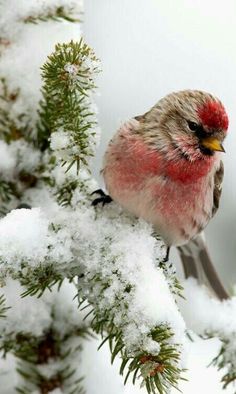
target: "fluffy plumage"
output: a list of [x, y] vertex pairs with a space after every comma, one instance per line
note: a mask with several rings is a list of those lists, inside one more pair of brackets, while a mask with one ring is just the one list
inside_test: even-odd
[[168, 95], [159, 101], [150, 111], [127, 122], [120, 128], [110, 143], [105, 155], [103, 173], [106, 186], [110, 196], [127, 210], [153, 224], [156, 230], [164, 239], [167, 245], [183, 245], [202, 231], [218, 208], [223, 174], [223, 166], [221, 159], [222, 143], [226, 135], [228, 124], [228, 117], [222, 104], [217, 98], [206, 92], [187, 90]]

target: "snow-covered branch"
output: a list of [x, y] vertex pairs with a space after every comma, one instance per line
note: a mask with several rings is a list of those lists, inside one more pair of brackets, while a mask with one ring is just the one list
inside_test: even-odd
[[77, 303], [72, 299], [76, 293], [74, 285], [67, 283], [63, 283], [59, 293], [55, 287], [51, 292], [47, 292], [40, 298], [33, 297], [21, 298], [21, 294], [24, 289], [20, 286], [18, 282], [8, 278], [5, 286], [1, 291], [7, 299], [9, 308], [5, 314], [7, 317], [0, 320], [0, 349], [6, 354], [10, 351], [16, 358], [19, 377], [17, 384], [17, 388], [18, 392], [26, 394], [35, 393], [48, 393], [56, 389], [60, 389], [60, 393], [74, 392], [78, 393], [82, 392], [81, 374], [77, 366], [81, 357], [80, 355], [84, 338], [89, 338], [90, 334], [88, 328], [84, 323], [82, 314], [78, 312]]

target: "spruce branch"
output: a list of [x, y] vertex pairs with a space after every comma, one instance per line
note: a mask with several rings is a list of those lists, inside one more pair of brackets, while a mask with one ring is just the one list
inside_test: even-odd
[[221, 380], [223, 385], [223, 389], [226, 389], [230, 385], [236, 384], [236, 364], [235, 355], [236, 349], [235, 345], [236, 337], [236, 333], [230, 337], [219, 335], [219, 333], [206, 333], [207, 338], [211, 338], [219, 336], [219, 338], [221, 341], [221, 347], [218, 354], [212, 361], [210, 365], [216, 366], [219, 371], [223, 370], [224, 374]]
[[[22, 335], [18, 337], [19, 347], [14, 353], [18, 360], [18, 366], [17, 371], [25, 383], [17, 388], [17, 391], [23, 394], [30, 394], [33, 387], [37, 387], [40, 393], [47, 394], [57, 388], [62, 389], [67, 386], [68, 393], [73, 393], [80, 394], [84, 393], [83, 387], [81, 386], [82, 378], [76, 379], [78, 378], [72, 379], [76, 371], [71, 367], [70, 363], [71, 359], [78, 355], [82, 350], [81, 345], [74, 349], [71, 347], [68, 348], [63, 345], [67, 338], [60, 338], [57, 333], [50, 329], [42, 338], [35, 338], [37, 337], [27, 338]], [[51, 376], [46, 376], [41, 370], [41, 365], [45, 370], [46, 364], [50, 369], [50, 364], [53, 359], [55, 363], [62, 360], [63, 360], [63, 364]], [[69, 337], [75, 334], [69, 333]], [[79, 337], [79, 330], [77, 334]]]
[[[71, 337], [82, 338], [88, 338], [90, 334], [87, 328], [76, 328], [62, 337], [53, 329], [49, 328], [47, 332], [45, 332], [43, 336], [39, 337], [26, 333], [18, 333], [15, 338], [1, 338], [2, 345], [1, 346], [4, 356], [9, 352], [13, 353], [17, 360], [17, 371], [21, 378], [22, 384], [16, 388], [16, 392], [27, 394], [32, 393], [33, 388], [37, 388], [41, 394], [47, 394], [57, 388], [66, 389], [68, 393], [80, 394], [85, 393], [81, 384], [83, 379], [76, 377], [76, 371], [71, 365], [71, 361], [78, 356], [82, 349], [81, 345], [74, 347], [68, 341]], [[47, 376], [46, 372], [47, 364], [49, 369], [52, 362], [59, 364], [56, 370]]]
[[22, 297], [30, 296], [34, 296], [41, 297], [44, 293], [47, 290], [51, 291], [52, 287], [56, 285], [60, 288], [65, 278], [55, 269], [55, 265], [50, 263], [46, 265], [40, 265], [32, 269], [29, 267], [24, 270], [24, 265], [22, 265], [22, 269], [19, 272], [18, 278], [21, 284], [27, 288], [22, 294]]
[[5, 304], [5, 300], [6, 302], [4, 295], [0, 295], [0, 318], [6, 317], [6, 313], [9, 308], [10, 307], [6, 307]]
[[[171, 325], [173, 317], [184, 337], [184, 327], [171, 293], [171, 287], [167, 285], [166, 280], [174, 286], [173, 275], [173, 269], [162, 271], [161, 264], [164, 256], [160, 252], [164, 246], [162, 241], [155, 238], [146, 238], [147, 234], [141, 224], [132, 222], [131, 218], [122, 218], [119, 222], [114, 210], [110, 217], [104, 208], [102, 213], [98, 212], [94, 224], [100, 239], [103, 236], [102, 245], [97, 249], [95, 255], [90, 252], [90, 263], [85, 263], [86, 267], [83, 275], [78, 279], [78, 296], [80, 296], [80, 307], [87, 312], [85, 317], [90, 319], [93, 330], [103, 338], [100, 347], [107, 342], [111, 352], [111, 363], [116, 358], [120, 358], [121, 364], [120, 371], [125, 377], [125, 384], [130, 376], [134, 384], [139, 381], [146, 389], [149, 394], [161, 394], [168, 393], [171, 387], [177, 387], [183, 371], [180, 360], [183, 345], [180, 338], [176, 339], [174, 329]], [[171, 321], [158, 315], [161, 311], [157, 309], [155, 319], [151, 319], [148, 311], [151, 306], [149, 302], [149, 292], [155, 291], [151, 286], [160, 287], [158, 305], [163, 302], [171, 309]], [[87, 248], [94, 250], [93, 243], [89, 241]], [[143, 250], [144, 245], [150, 242], [148, 249]], [[179, 292], [178, 284], [172, 294]], [[147, 256], [148, 250], [151, 255], [152, 263]], [[142, 289], [148, 284], [147, 292]], [[129, 247], [125, 237], [129, 237]], [[155, 283], [150, 283], [156, 276]], [[139, 250], [138, 244], [143, 245]], [[160, 299], [164, 297], [165, 301]]]
[[99, 347], [100, 349], [107, 341], [109, 344], [111, 355], [111, 362], [113, 363], [116, 357], [120, 357], [120, 374], [125, 376], [124, 383], [126, 383], [129, 377], [132, 378], [132, 383], [134, 384], [141, 379], [141, 386], [145, 386], [148, 394], [161, 394], [168, 393], [171, 386], [177, 388], [179, 380], [182, 379], [182, 369], [178, 367], [180, 353], [176, 345], [170, 343], [170, 339], [174, 336], [169, 326], [161, 325], [153, 329], [150, 334], [150, 337], [160, 345], [160, 350], [157, 354], [153, 354], [143, 351], [140, 349], [135, 356], [131, 356], [126, 350], [126, 347], [122, 339], [122, 332], [114, 323], [114, 319], [110, 323], [109, 318], [109, 313], [104, 312], [104, 316], [99, 320], [96, 315], [96, 313], [93, 309], [95, 316], [92, 321], [91, 325], [94, 331], [102, 336], [102, 341]]
[[24, 23], [31, 23], [36, 24], [40, 22], [54, 21], [59, 22], [64, 20], [70, 22], [74, 23], [77, 22], [77, 23], [81, 22], [81, 18], [78, 17], [73, 7], [70, 7], [60, 6], [58, 7], [46, 9], [44, 13], [39, 13], [36, 15], [32, 15], [26, 16], [23, 20]]
[[[20, 377], [19, 383], [16, 391], [20, 393], [29, 394], [36, 390], [41, 394], [47, 394], [57, 388], [66, 393], [71, 394], [84, 394], [82, 378], [77, 367], [82, 349], [83, 341], [89, 339], [92, 335], [89, 327], [83, 323], [82, 316], [78, 315], [77, 305], [72, 300], [75, 290], [74, 285], [67, 283], [63, 284], [61, 288], [62, 296], [58, 291], [56, 287], [52, 288], [52, 292], [44, 294], [42, 298], [30, 301], [31, 300], [23, 298], [18, 300], [19, 294], [23, 290], [16, 282], [12, 281], [6, 285], [10, 286], [6, 292], [6, 298], [15, 286], [14, 298], [11, 302], [11, 307], [5, 319], [0, 320], [1, 329], [0, 338], [0, 350], [4, 357], [10, 352], [16, 357], [17, 365], [17, 371]], [[24, 317], [23, 321], [19, 321], [19, 325], [14, 326], [22, 312], [19, 313], [19, 304], [22, 310], [27, 311]], [[34, 321], [31, 315], [39, 317]], [[12, 326], [16, 327], [13, 331]]]
[[13, 197], [17, 197], [18, 198], [20, 197], [20, 193], [16, 190], [16, 185], [12, 182], [8, 182], [4, 180], [0, 179], [0, 203], [1, 205], [10, 201]]
[[73, 193], [79, 185], [79, 183], [80, 183], [78, 179], [67, 180], [62, 186], [61, 185], [58, 189], [55, 194], [56, 197], [58, 202], [61, 206], [67, 206], [71, 205], [71, 201], [73, 196]]
[[51, 147], [55, 152], [59, 152], [62, 165], [67, 165], [67, 171], [76, 163], [78, 169], [81, 163], [87, 165], [87, 158], [94, 155], [96, 119], [94, 113], [91, 109], [91, 94], [95, 88], [94, 78], [98, 71], [98, 61], [93, 52], [81, 39], [79, 43], [71, 42], [67, 44], [60, 44], [56, 45], [55, 52], [49, 56], [47, 61], [42, 68], [42, 75], [44, 83], [42, 91], [43, 97], [39, 113], [41, 121], [38, 126], [38, 144], [41, 149], [49, 147], [49, 138], [51, 135]]
[[[88, 302], [92, 309], [88, 309], [87, 315], [92, 321], [92, 329], [101, 335], [104, 341], [109, 341], [112, 358], [121, 357], [121, 372], [132, 377], [134, 382], [142, 381], [149, 393], [167, 393], [171, 385], [176, 386], [182, 371], [180, 359], [185, 328], [176, 306], [174, 296], [177, 291], [174, 291], [173, 270], [167, 266], [164, 271], [161, 266], [164, 256], [165, 248], [163, 242], [154, 238], [150, 226], [121, 212], [118, 206], [106, 207], [102, 210], [96, 209], [91, 205], [91, 190], [94, 190], [94, 185], [90, 178], [81, 172], [77, 179], [79, 187], [73, 191], [73, 198], [69, 200], [71, 205], [64, 208], [58, 206], [58, 215], [53, 214], [53, 219], [49, 227], [39, 210], [33, 208], [27, 212], [28, 220], [25, 212], [15, 211], [4, 220], [11, 220], [12, 216], [16, 216], [19, 226], [25, 227], [30, 219], [31, 228], [43, 226], [43, 237], [41, 243], [46, 246], [44, 254], [35, 255], [31, 268], [30, 250], [26, 249], [27, 254], [22, 256], [22, 262], [14, 275], [27, 287], [26, 294], [40, 294], [56, 280], [78, 276], [78, 285], [79, 297]], [[162, 312], [158, 306], [165, 302], [168, 314]], [[66, 208], [66, 216], [60, 213]], [[14, 236], [17, 244], [18, 234]], [[149, 291], [152, 295], [149, 299]]]
[[[23, 137], [28, 140], [31, 133], [31, 129], [24, 120], [26, 115], [23, 113], [19, 114], [16, 118], [12, 116], [11, 112], [13, 107], [19, 96], [19, 89], [13, 90], [15, 91], [9, 89], [5, 78], [1, 77], [0, 80], [0, 135], [1, 139], [4, 139], [7, 143], [18, 140]], [[24, 126], [21, 125], [24, 124]]]

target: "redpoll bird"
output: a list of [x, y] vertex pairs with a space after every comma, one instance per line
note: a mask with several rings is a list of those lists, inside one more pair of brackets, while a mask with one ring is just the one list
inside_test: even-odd
[[[144, 115], [135, 117], [123, 125], [111, 141], [105, 154], [103, 172], [106, 187], [111, 198], [125, 209], [136, 216], [144, 219], [153, 225], [157, 233], [161, 235], [168, 247], [173, 245], [179, 246], [186, 270], [195, 276], [197, 271], [196, 260], [199, 259], [207, 277], [212, 283], [215, 291], [221, 299], [227, 296], [222, 287], [211, 264], [202, 238], [198, 237], [218, 209], [223, 175], [223, 165], [221, 158], [224, 149], [222, 145], [228, 129], [228, 118], [225, 110], [219, 99], [206, 92], [190, 90], [170, 94], [163, 98]], [[186, 267], [186, 261], [190, 266], [192, 258], [192, 269]]]

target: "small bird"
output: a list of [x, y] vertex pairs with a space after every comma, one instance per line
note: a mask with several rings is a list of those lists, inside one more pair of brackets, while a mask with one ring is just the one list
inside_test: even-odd
[[221, 194], [221, 187], [224, 169], [221, 157], [224, 150], [222, 145], [227, 133], [228, 125], [228, 118], [225, 108], [219, 99], [206, 92], [195, 90], [185, 90], [172, 93], [163, 98], [147, 112], [128, 121], [120, 128], [110, 142], [104, 157], [103, 175], [109, 196], [101, 196], [108, 202], [112, 200], [118, 203], [126, 210], [152, 224], [155, 230], [164, 240], [168, 248], [172, 246], [177, 246], [184, 263], [185, 271], [190, 275], [197, 276], [198, 268], [196, 262], [197, 258], [207, 277], [220, 299], [228, 296], [218, 278], [211, 262], [204, 242], [199, 235], [217, 211]]

